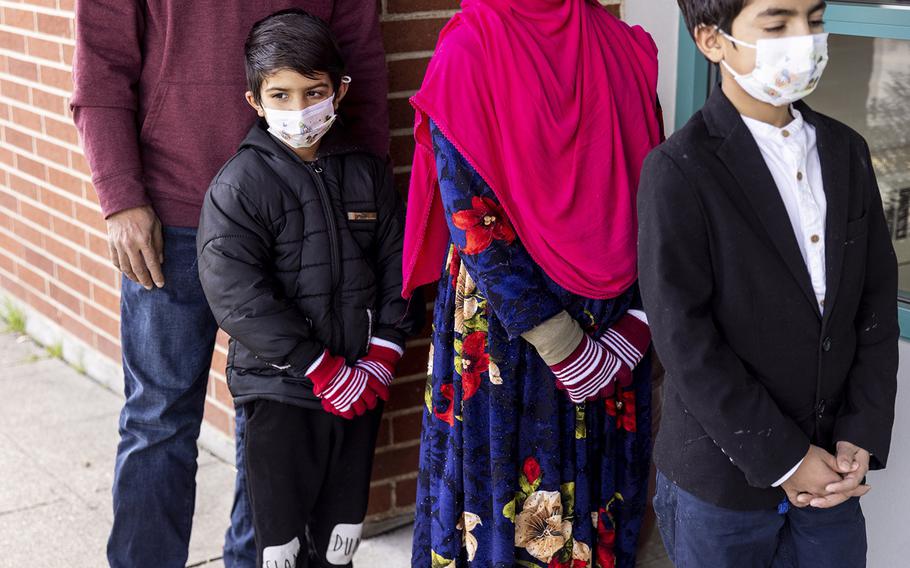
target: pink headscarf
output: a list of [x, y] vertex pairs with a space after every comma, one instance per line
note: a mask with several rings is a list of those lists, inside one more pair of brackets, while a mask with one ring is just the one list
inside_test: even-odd
[[440, 196], [429, 125], [431, 119], [492, 188], [530, 255], [555, 282], [577, 295], [599, 299], [616, 297], [637, 280], [637, 225], [635, 203], [641, 165], [647, 153], [659, 143], [660, 131], [656, 99], [657, 49], [651, 37], [639, 27], [631, 28], [601, 7], [582, 0], [462, 0], [462, 10], [443, 29], [422, 86], [411, 102], [416, 110], [415, 135], [417, 143], [410, 183], [403, 261], [404, 295], [409, 298], [416, 287], [439, 279], [449, 237]]

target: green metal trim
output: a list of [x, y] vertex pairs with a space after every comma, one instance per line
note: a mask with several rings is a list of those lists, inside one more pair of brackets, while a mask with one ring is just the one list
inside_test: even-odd
[[708, 96], [708, 75], [709, 66], [707, 61], [699, 51], [686, 27], [684, 19], [680, 15], [679, 24], [679, 34], [677, 64], [677, 95], [675, 111], [675, 129], [682, 127], [697, 110], [701, 108]]
[[910, 340], [910, 304], [900, 302], [898, 305], [898, 319], [901, 339]]

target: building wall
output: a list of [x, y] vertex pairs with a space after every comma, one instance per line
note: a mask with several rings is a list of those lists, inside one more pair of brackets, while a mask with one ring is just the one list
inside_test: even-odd
[[[68, 107], [72, 89], [71, 69], [74, 47], [74, 0], [0, 0], [0, 293], [32, 316], [28, 330], [46, 342], [61, 342], [66, 359], [119, 390], [119, 276], [109, 263], [105, 227]], [[380, 0], [381, 19], [390, 73], [390, 109], [393, 138], [392, 149], [398, 188], [406, 192], [413, 141], [410, 129], [414, 117], [406, 99], [418, 88], [440, 29], [458, 8], [459, 0]], [[412, 342], [402, 363], [382, 425], [373, 475], [370, 512], [376, 519], [397, 517], [413, 510], [428, 341], [425, 337]], [[214, 356], [206, 405], [203, 439], [221, 448], [221, 455], [229, 456], [234, 413], [224, 377], [227, 338], [221, 334]], [[620, 9], [620, 0], [604, 0], [616, 14]]]

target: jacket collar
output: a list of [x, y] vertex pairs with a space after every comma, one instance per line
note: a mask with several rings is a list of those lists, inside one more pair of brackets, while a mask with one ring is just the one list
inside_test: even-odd
[[[755, 140], [739, 113], [719, 87], [713, 92], [702, 111], [709, 134], [723, 140], [715, 151], [738, 183], [738, 188], [759, 218], [769, 239], [780, 255], [817, 315], [822, 317], [808, 271], [799, 249], [797, 240], [778, 189]], [[845, 239], [849, 172], [849, 146], [838, 140], [829, 120], [814, 112], [802, 101], [795, 105], [807, 123], [815, 127], [823, 180], [827, 203], [826, 230], [826, 279], [825, 320], [832, 311], [838, 288], [843, 258], [843, 244]]]
[[[253, 125], [239, 148], [253, 148], [261, 152], [275, 156], [281, 159], [297, 162], [302, 162], [292, 149], [268, 132], [268, 126], [265, 119], [261, 118]], [[339, 118], [322, 140], [316, 156], [317, 160], [339, 155], [349, 154], [362, 151], [362, 149], [349, 138]]]

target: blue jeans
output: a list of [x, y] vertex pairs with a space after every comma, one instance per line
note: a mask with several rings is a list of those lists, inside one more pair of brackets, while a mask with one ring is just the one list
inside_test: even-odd
[[860, 568], [866, 565], [866, 542], [865, 521], [857, 497], [830, 509], [802, 508], [790, 507], [784, 515], [775, 510], [740, 511], [719, 507], [701, 500], [680, 488], [658, 471], [657, 478], [657, 491], [653, 501], [663, 542], [671, 560], [677, 568]]
[[[108, 560], [112, 568], [183, 568], [186, 564], [195, 500], [197, 461], [197, 444], [203, 413], [206, 388], [217, 329], [198, 279], [196, 262], [195, 229], [169, 227], [164, 230], [165, 288], [148, 291], [128, 279], [123, 279], [121, 299], [121, 325], [125, 402], [120, 418], [120, 440], [115, 466], [113, 490], [114, 522], [108, 545]], [[245, 491], [237, 498], [246, 499]]]

